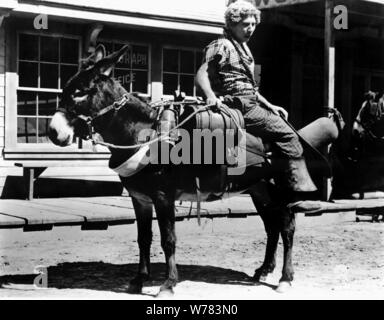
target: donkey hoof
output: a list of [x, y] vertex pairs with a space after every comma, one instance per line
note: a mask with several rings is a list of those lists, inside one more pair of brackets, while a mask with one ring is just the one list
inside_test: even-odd
[[164, 299], [171, 298], [174, 296], [174, 292], [172, 288], [168, 288], [166, 289], [160, 289], [159, 293], [156, 296], [156, 298], [160, 299]]
[[128, 287], [127, 289], [127, 293], [132, 294], [141, 294], [142, 292], [142, 288], [143, 288], [142, 284], [139, 284], [131, 282]]
[[253, 281], [258, 282], [266, 282], [268, 277], [268, 275], [262, 274], [255, 274], [253, 277]]
[[252, 279], [256, 282], [265, 282], [267, 281], [268, 275], [270, 273], [260, 270], [256, 270], [254, 275]]
[[285, 293], [289, 291], [292, 287], [291, 282], [287, 281], [281, 281], [276, 289], [276, 292], [281, 293]]

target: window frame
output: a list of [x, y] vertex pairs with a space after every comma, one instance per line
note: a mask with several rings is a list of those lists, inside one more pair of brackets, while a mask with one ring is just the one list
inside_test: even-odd
[[[3, 151], [4, 155], [4, 159], [12, 160], [33, 159], [106, 159], [110, 158], [110, 152], [107, 147], [97, 146], [91, 149], [91, 142], [79, 140], [78, 144], [75, 143], [67, 147], [63, 148], [50, 143], [17, 143], [17, 90], [21, 90], [36, 92], [46, 92], [61, 93], [63, 89], [47, 89], [28, 87], [19, 87], [19, 34], [28, 34], [38, 36], [45, 36], [62, 37], [71, 39], [75, 39], [79, 41], [79, 59], [81, 59], [83, 54], [83, 35], [76, 33], [71, 33], [52, 31], [42, 31], [19, 28], [16, 24], [12, 23], [12, 28], [6, 34], [8, 45], [6, 48], [6, 56], [12, 57], [6, 60], [6, 66], [7, 70], [5, 82], [6, 83], [5, 116], [5, 145]], [[153, 65], [152, 58], [152, 45], [149, 41], [145, 42], [137, 41], [132, 42], [127, 40], [116, 38], [100, 39], [100, 42], [128, 43], [132, 45], [146, 46], [148, 49], [148, 66], [147, 73], [148, 77], [147, 94], [141, 94], [139, 95], [148, 98], [153, 97], [152, 86], [152, 69]]]
[[[110, 153], [107, 148], [97, 146], [95, 151], [88, 146], [81, 148], [84, 144], [80, 139], [78, 144], [74, 143], [67, 147], [63, 148], [50, 143], [17, 143], [17, 92], [19, 89], [19, 68], [18, 64], [19, 44], [19, 34], [28, 34], [38, 36], [46, 36], [61, 37], [79, 40], [79, 58], [81, 58], [83, 50], [83, 38], [80, 34], [57, 32], [41, 31], [19, 28], [14, 21], [7, 27], [11, 28], [6, 33], [6, 40], [8, 45], [6, 47], [6, 64], [5, 87], [6, 92], [5, 99], [5, 145], [3, 151], [4, 159], [14, 160], [21, 159], [109, 159]], [[49, 92], [60, 93], [63, 89], [44, 89], [31, 87], [29, 91], [40, 92]], [[24, 89], [29, 87], [20, 87]]]
[[[163, 87], [162, 98], [165, 100], [173, 100], [174, 96], [173, 95], [165, 94], [164, 91], [164, 73], [167, 74], [176, 74], [178, 77], [178, 88], [175, 90], [180, 90], [180, 76], [182, 75], [186, 75], [190, 76], [191, 75], [196, 76], [196, 73], [200, 66], [196, 60], [196, 53], [201, 53], [203, 58], [203, 54], [204, 50], [202, 48], [194, 47], [183, 46], [173, 45], [164, 45], [163, 47], [162, 45], [161, 74], [161, 82]], [[180, 51], [193, 51], [194, 55], [195, 63], [196, 63], [195, 68], [196, 70], [194, 74], [184, 72], [180, 72]], [[164, 50], [166, 50], [167, 49], [174, 50], [178, 50], [178, 73], [174, 72], [164, 71]], [[192, 96], [185, 96], [188, 98], [192, 98], [196, 97], [196, 86], [194, 83], [193, 91], [194, 95]]]
[[[73, 39], [78, 41], [78, 61], [80, 61], [82, 54], [82, 37], [80, 36], [49, 32], [43, 32], [45, 33], [19, 30], [16, 33], [16, 71], [17, 75], [16, 98], [18, 91], [33, 92], [37, 94], [42, 93], [51, 93], [58, 94], [62, 93], [62, 89], [59, 88], [62, 86], [60, 75], [58, 73], [58, 88], [41, 88], [40, 85], [41, 78], [40, 77], [40, 67], [41, 63], [57, 65], [60, 71], [60, 66], [63, 65], [76, 66], [75, 64], [65, 63], [61, 63], [60, 58], [60, 49], [59, 52], [59, 58], [58, 62], [49, 62], [40, 60], [41, 41], [41, 37], [45, 37]], [[38, 80], [37, 87], [26, 87], [20, 86], [20, 78], [19, 71], [20, 62], [31, 62], [38, 63]], [[33, 60], [27, 60], [19, 59], [20, 53], [20, 35], [24, 35], [24, 34], [38, 37], [38, 55], [39, 59], [35, 61]], [[17, 146], [22, 148], [32, 146], [47, 146], [52, 144], [48, 142], [39, 142], [29, 143], [17, 142], [17, 123], [19, 118], [44, 119], [52, 118], [49, 116], [40, 116], [37, 109], [37, 114], [33, 116], [18, 116], [18, 104], [16, 107], [16, 140]], [[74, 143], [70, 146], [80, 150], [82, 149], [82, 142], [77, 138], [77, 143]], [[80, 66], [78, 62], [77, 67], [78, 71]], [[38, 127], [36, 124], [36, 129], [38, 133]], [[57, 98], [57, 103], [58, 103], [59, 98]], [[37, 108], [39, 108], [38, 104]]]
[[[140, 93], [139, 96], [144, 98], [148, 98], [148, 99], [152, 98], [152, 79], [151, 75], [152, 65], [152, 47], [151, 43], [147, 42], [141, 42], [124, 40], [117, 38], [100, 38], [99, 40], [98, 38], [98, 43], [103, 43], [103, 42], [119, 44], [127, 44], [131, 46], [147, 46], [148, 48], [148, 65], [147, 74], [148, 72], [147, 81], [147, 93]], [[135, 70], [138, 71], [144, 71], [139, 69], [132, 69], [134, 68], [128, 70], [132, 71], [131, 72]], [[116, 68], [119, 69], [128, 69], [126, 68]]]

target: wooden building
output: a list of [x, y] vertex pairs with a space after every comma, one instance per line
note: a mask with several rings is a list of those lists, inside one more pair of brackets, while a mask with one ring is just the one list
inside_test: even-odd
[[[43, 161], [68, 159], [84, 160], [82, 167], [49, 167], [43, 174], [55, 183], [61, 178], [117, 181], [116, 175], [106, 167], [86, 167], [87, 159], [109, 159], [108, 150], [99, 147], [95, 151], [89, 143], [77, 140], [69, 147], [61, 148], [49, 143], [47, 136], [47, 126], [59, 103], [61, 89], [67, 80], [78, 68], [79, 60], [93, 51], [95, 42], [104, 44], [110, 52], [127, 42], [133, 47], [114, 71], [114, 75], [131, 92], [135, 91], [155, 101], [170, 97], [175, 89], [179, 89], [188, 95], [195, 96], [194, 75], [200, 63], [204, 46], [222, 33], [223, 17], [227, 0], [208, 0], [183, 1], [177, 0], [105, 1], [83, 0], [2, 0], [0, 4], [0, 160], [0, 194], [2, 198], [19, 196], [23, 189], [22, 168], [15, 167], [14, 163], [29, 160]], [[256, 62], [261, 91], [269, 100], [288, 109], [294, 126], [300, 127], [321, 114], [324, 104], [324, 0], [252, 0], [262, 11], [262, 24], [258, 26], [250, 43]], [[368, 89], [384, 91], [384, 6], [381, 0], [335, 0], [335, 5], [344, 5], [348, 11], [348, 29], [335, 30], [336, 56], [335, 72], [336, 76], [335, 106], [340, 109], [349, 125], [361, 103], [363, 92]], [[57, 184], [52, 184], [48, 188], [55, 189]]]

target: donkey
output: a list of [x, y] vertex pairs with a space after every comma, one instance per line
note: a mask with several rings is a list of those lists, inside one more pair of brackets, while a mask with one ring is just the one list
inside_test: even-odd
[[[68, 81], [63, 90], [60, 107], [51, 120], [49, 134], [50, 139], [55, 145], [68, 146], [72, 141], [74, 136], [85, 138], [89, 135], [89, 128], [83, 118], [89, 118], [93, 128], [110, 146], [111, 157], [109, 164], [113, 169], [131, 157], [138, 149], [121, 149], [113, 147], [113, 145], [133, 146], [138, 144], [140, 131], [156, 127], [157, 110], [135, 95], [127, 93], [120, 83], [111, 78], [111, 71], [127, 50], [128, 46], [124, 46], [118, 51], [106, 56], [103, 47], [99, 46], [92, 57], [88, 58], [78, 72]], [[204, 165], [198, 166], [149, 164], [139, 172], [129, 177], [120, 176], [120, 180], [131, 196], [137, 221], [140, 258], [137, 276], [129, 282], [128, 293], [141, 293], [143, 284], [150, 277], [150, 249], [152, 238], [152, 228], [153, 206], [155, 209], [161, 235], [161, 245], [165, 255], [166, 271], [166, 278], [159, 291], [160, 296], [172, 294], [178, 280], [178, 275], [175, 258], [176, 235], [175, 230], [175, 200], [190, 199], [191, 190], [195, 190], [192, 182], [196, 176], [201, 177], [207, 193], [202, 192], [202, 201], [209, 200], [210, 191], [218, 191], [209, 182], [214, 181], [221, 173], [220, 166]], [[289, 288], [293, 279], [292, 251], [295, 228], [295, 212], [286, 206], [290, 199], [271, 180], [271, 170], [263, 156], [253, 153], [254, 165], [247, 168], [243, 175], [229, 177], [231, 187], [229, 192], [247, 192], [251, 197], [264, 224], [267, 235], [265, 258], [261, 266], [257, 268], [253, 277], [254, 281], [265, 281], [268, 274], [274, 271], [276, 251], [280, 234], [283, 240], [284, 252], [284, 261], [281, 278], [277, 290], [281, 293]], [[118, 101], [122, 101], [122, 97], [126, 97], [123, 103], [119, 103], [119, 108], [110, 109]], [[308, 139], [313, 133], [310, 127], [306, 132]], [[320, 123], [322, 133], [327, 130]], [[323, 118], [324, 122], [330, 121], [334, 125], [332, 120]]]

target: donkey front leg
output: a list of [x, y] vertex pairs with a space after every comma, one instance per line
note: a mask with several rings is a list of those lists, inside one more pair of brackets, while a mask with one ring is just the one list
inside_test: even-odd
[[152, 218], [153, 212], [152, 207], [152, 203], [137, 199], [132, 196], [132, 201], [134, 208], [137, 222], [138, 234], [138, 242], [140, 253], [140, 260], [139, 264], [138, 273], [136, 277], [130, 281], [128, 292], [131, 293], [141, 293], [144, 282], [149, 279], [150, 271], [150, 248], [152, 240]]
[[279, 292], [286, 292], [291, 287], [291, 283], [293, 279], [294, 272], [292, 264], [292, 255], [293, 241], [295, 229], [295, 214], [291, 212], [290, 208], [284, 208], [284, 213], [282, 219], [283, 224], [281, 233], [283, 242], [284, 250], [284, 259], [282, 272], [282, 276], [280, 280], [278, 288], [276, 290]]
[[178, 275], [175, 258], [176, 241], [175, 226], [175, 212], [174, 199], [173, 195], [167, 194], [163, 192], [159, 192], [154, 202], [156, 212], [161, 236], [161, 245], [165, 255], [166, 264], [167, 278], [160, 288], [159, 296], [165, 296], [173, 293], [173, 287], [176, 286], [178, 279]]
[[278, 244], [279, 236], [280, 232], [279, 227], [278, 220], [276, 216], [277, 213], [272, 210], [268, 210], [264, 207], [257, 206], [257, 209], [264, 223], [264, 225], [267, 235], [267, 242], [266, 246], [265, 257], [262, 266], [255, 270], [255, 273], [253, 277], [254, 281], [266, 281], [268, 274], [273, 272], [275, 268], [276, 264], [276, 252]]

